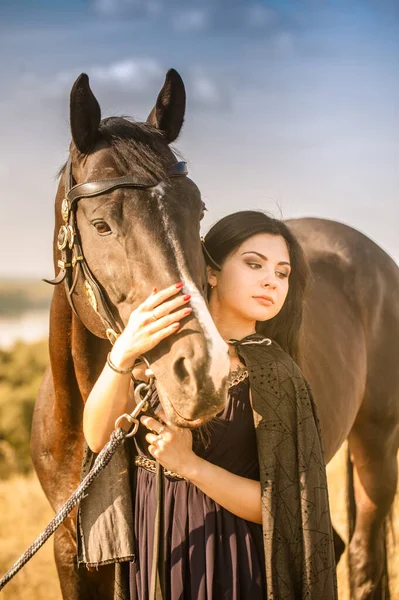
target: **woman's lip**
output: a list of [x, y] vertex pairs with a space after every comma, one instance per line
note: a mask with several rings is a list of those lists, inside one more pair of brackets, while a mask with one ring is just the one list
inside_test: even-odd
[[267, 306], [271, 306], [269, 305], [274, 304], [274, 300], [272, 298], [264, 296], [257, 296], [253, 298], [258, 301], [261, 304]]

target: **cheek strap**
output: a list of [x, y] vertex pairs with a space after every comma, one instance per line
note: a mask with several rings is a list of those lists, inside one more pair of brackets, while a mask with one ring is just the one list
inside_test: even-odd
[[208, 251], [206, 247], [205, 242], [203, 237], [201, 237], [201, 240], [202, 248], [205, 259], [207, 265], [218, 271], [222, 271], [220, 266], [212, 257]]

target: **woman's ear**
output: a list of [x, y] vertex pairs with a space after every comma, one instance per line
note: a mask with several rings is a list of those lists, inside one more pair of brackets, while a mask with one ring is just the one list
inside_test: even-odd
[[207, 267], [207, 271], [208, 285], [212, 288], [216, 287], [217, 285], [217, 278], [215, 270], [212, 267], [208, 266]]

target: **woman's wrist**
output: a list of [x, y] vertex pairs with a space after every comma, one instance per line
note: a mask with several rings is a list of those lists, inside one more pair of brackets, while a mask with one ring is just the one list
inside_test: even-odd
[[119, 347], [116, 342], [111, 351], [109, 355], [111, 362], [116, 368], [121, 370], [132, 369], [135, 362], [138, 357], [131, 352], [127, 352], [122, 348]]
[[203, 467], [203, 463], [206, 463], [206, 461], [197, 455], [193, 451], [189, 456], [188, 460], [184, 461], [182, 468], [179, 470], [179, 474], [181, 475], [193, 483], [194, 483], [200, 479], [200, 474]]

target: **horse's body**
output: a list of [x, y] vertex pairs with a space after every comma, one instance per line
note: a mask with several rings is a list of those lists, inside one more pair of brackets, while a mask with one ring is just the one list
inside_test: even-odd
[[305, 310], [301, 348], [304, 356], [303, 368], [309, 380], [318, 408], [327, 462], [331, 459], [344, 441], [348, 439], [352, 462], [354, 466], [354, 486], [356, 510], [356, 522], [349, 548], [352, 596], [355, 600], [387, 597], [379, 584], [384, 566], [384, 520], [392, 506], [397, 484], [397, 453], [399, 438], [399, 370], [397, 364], [399, 353], [399, 269], [392, 259], [374, 243], [358, 231], [336, 222], [319, 219], [295, 219], [287, 222], [299, 239], [309, 260], [313, 279]]
[[[353, 588], [355, 599], [377, 598], [374, 591], [379, 581], [383, 563], [382, 526], [395, 494], [399, 379], [395, 363], [399, 341], [399, 311], [396, 300], [399, 289], [399, 270], [390, 258], [360, 233], [337, 223], [314, 219], [298, 219], [289, 223], [301, 241], [311, 264], [314, 280], [305, 314], [303, 349], [305, 371], [311, 383], [319, 410], [326, 454], [329, 460], [348, 436], [357, 475], [355, 480], [357, 513], [356, 529], [351, 544]], [[35, 410], [32, 437], [32, 457], [43, 488], [54, 509], [58, 509], [78, 484], [83, 448], [82, 417], [84, 403], [105, 362], [110, 347], [97, 316], [86, 303], [82, 291], [82, 282], [78, 282], [74, 294], [79, 318], [72, 312], [64, 289], [56, 287], [52, 303], [50, 326], [50, 369], [43, 380]], [[172, 283], [171, 277], [190, 277], [198, 291], [203, 284], [204, 267], [198, 237], [198, 218], [194, 199], [190, 205], [195, 214], [190, 214], [188, 202], [193, 189], [183, 188], [182, 204], [176, 213], [171, 195], [169, 214], [163, 205], [162, 221], [175, 241], [172, 245], [185, 269], [181, 270], [162, 237], [150, 237], [150, 253], [143, 256], [134, 231], [125, 233], [125, 252], [114, 258], [120, 271], [120, 279], [126, 278], [127, 264], [136, 270], [125, 283], [136, 286], [134, 299], [128, 296], [129, 289], [117, 289], [114, 272], [109, 280], [96, 261], [96, 238], [85, 245], [85, 236], [90, 236], [83, 218], [91, 209], [87, 198], [78, 219], [85, 254], [90, 254], [90, 246], [95, 245], [88, 262], [98, 279], [103, 278], [103, 287], [124, 323], [129, 312], [149, 293], [151, 286]], [[181, 334], [149, 356], [161, 388], [173, 391], [165, 401], [170, 411], [178, 407], [178, 422], [189, 423], [191, 417], [211, 417], [221, 403], [223, 390], [213, 390], [212, 406], [198, 394], [197, 385], [201, 378], [209, 384], [216, 369], [217, 352], [225, 352], [211, 325], [199, 295], [193, 304], [195, 313]], [[72, 517], [56, 533], [55, 554], [64, 600], [113, 599], [113, 565], [90, 571], [76, 568], [75, 522]], [[75, 146], [71, 151], [75, 161], [75, 179], [85, 181], [98, 171], [101, 178], [118, 175], [113, 164], [96, 166], [95, 159], [104, 160], [106, 149], [101, 141], [98, 150], [85, 155], [83, 146], [87, 143], [87, 127], [99, 124], [89, 96], [85, 107], [85, 136], [71, 111], [72, 130]], [[150, 121], [167, 129], [173, 102], [180, 104], [169, 87], [150, 115]], [[155, 195], [144, 237], [157, 223], [160, 198]], [[62, 177], [56, 202], [56, 233], [59, 226], [59, 207], [63, 197], [65, 181]], [[188, 409], [178, 404], [179, 386], [185, 385]], [[185, 214], [181, 230], [176, 229], [179, 211]], [[88, 93], [83, 86], [78, 99], [81, 105]], [[119, 189], [111, 197], [121, 201]], [[128, 210], [127, 201], [122, 197], [124, 213]], [[108, 258], [119, 249], [108, 250]], [[167, 261], [171, 261], [172, 267], [168, 272]], [[55, 249], [55, 264], [59, 257]]]

